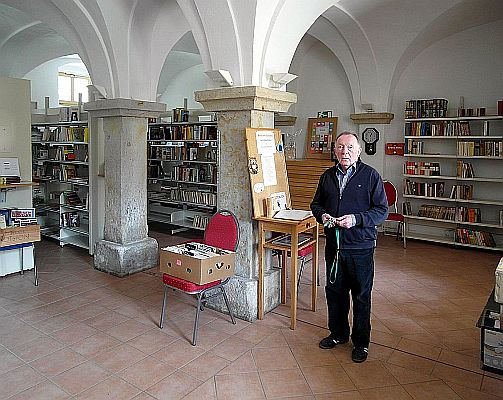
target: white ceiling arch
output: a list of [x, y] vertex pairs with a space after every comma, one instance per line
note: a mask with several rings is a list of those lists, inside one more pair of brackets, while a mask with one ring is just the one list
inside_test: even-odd
[[405, 50], [396, 65], [391, 80], [387, 99], [388, 109], [392, 105], [394, 93], [401, 76], [405, 70], [421, 52], [433, 44], [452, 35], [476, 26], [487, 24], [503, 19], [503, 1], [499, 0], [463, 0], [447, 10], [427, 24], [421, 32], [419, 32], [415, 38]]
[[72, 49], [69, 53], [67, 48], [56, 56], [74, 53], [78, 53], [88, 70], [94, 82], [106, 87], [112, 95], [118, 91], [117, 70], [111, 50], [111, 44], [100, 8], [96, 0], [87, 0], [84, 5], [82, 1], [74, 0], [40, 0], [36, 1], [26, 0], [1, 0], [0, 3], [25, 13], [30, 16], [36, 21], [40, 21], [64, 39]]

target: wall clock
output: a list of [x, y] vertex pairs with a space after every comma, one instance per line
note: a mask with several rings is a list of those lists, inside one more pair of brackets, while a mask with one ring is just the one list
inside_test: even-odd
[[374, 128], [367, 128], [363, 131], [362, 136], [362, 138], [365, 143], [365, 150], [366, 154], [370, 155], [374, 155], [376, 153], [377, 149], [377, 148], [376, 144], [379, 139], [379, 132]]

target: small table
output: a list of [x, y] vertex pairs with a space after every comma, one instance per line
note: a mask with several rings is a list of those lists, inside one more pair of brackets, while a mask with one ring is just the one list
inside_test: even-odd
[[[300, 248], [301, 249], [313, 244], [312, 261], [312, 283], [311, 287], [312, 291], [311, 306], [312, 311], [316, 311], [317, 289], [318, 259], [318, 224], [313, 215], [300, 221], [296, 220], [277, 219], [265, 217], [255, 217], [259, 224], [259, 241], [258, 245], [259, 255], [258, 288], [258, 318], [263, 320], [264, 314], [264, 268], [265, 248], [280, 250], [285, 255], [290, 250], [291, 258], [291, 328], [293, 331], [296, 327], [297, 299], [297, 270], [298, 264], [297, 257], [299, 249], [298, 235], [301, 233], [307, 232], [312, 234], [312, 239], [302, 244]], [[273, 243], [276, 238], [265, 241], [265, 232], [273, 232], [291, 235], [291, 245]], [[286, 302], [286, 275], [285, 271], [286, 257], [282, 257], [283, 262], [282, 281], [282, 303]]]
[[477, 323], [477, 327], [481, 328], [481, 368], [493, 372], [500, 374], [503, 374], [503, 328], [501, 324], [502, 321], [500, 311], [500, 304], [495, 302], [494, 297], [494, 288], [483, 310]]

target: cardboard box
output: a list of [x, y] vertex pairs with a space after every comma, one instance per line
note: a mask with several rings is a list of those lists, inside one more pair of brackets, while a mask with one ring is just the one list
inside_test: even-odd
[[218, 280], [222, 280], [234, 274], [235, 264], [235, 253], [230, 251], [212, 248], [223, 254], [217, 254], [214, 252], [206, 252], [207, 258], [196, 258], [199, 253], [189, 249], [194, 246], [201, 246], [201, 243], [187, 243], [176, 246], [171, 246], [160, 250], [160, 271], [168, 274], [200, 285]]
[[494, 297], [496, 302], [502, 304], [503, 302], [503, 256], [500, 260], [498, 265], [495, 271], [495, 293]]
[[482, 350], [482, 364], [483, 368], [493, 372], [503, 374], [503, 332], [489, 329], [483, 329], [482, 336], [483, 341]]
[[0, 229], [0, 247], [4, 247], [19, 244], [40, 241], [40, 225], [29, 225], [22, 227], [13, 227], [2, 229]]

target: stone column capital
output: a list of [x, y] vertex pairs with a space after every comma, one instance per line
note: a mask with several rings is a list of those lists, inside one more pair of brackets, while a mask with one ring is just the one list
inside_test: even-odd
[[157, 117], [166, 110], [166, 104], [161, 103], [138, 100], [122, 98], [114, 98], [112, 99], [101, 99], [84, 104], [84, 110], [88, 111], [93, 117], [141, 117], [145, 118], [150, 117]]
[[195, 100], [201, 103], [206, 111], [214, 112], [215, 111], [237, 111], [254, 110], [274, 112], [286, 112], [292, 104], [296, 103], [297, 99], [297, 95], [293, 93], [257, 86], [241, 86], [239, 87], [229, 87], [198, 91], [195, 92]]

